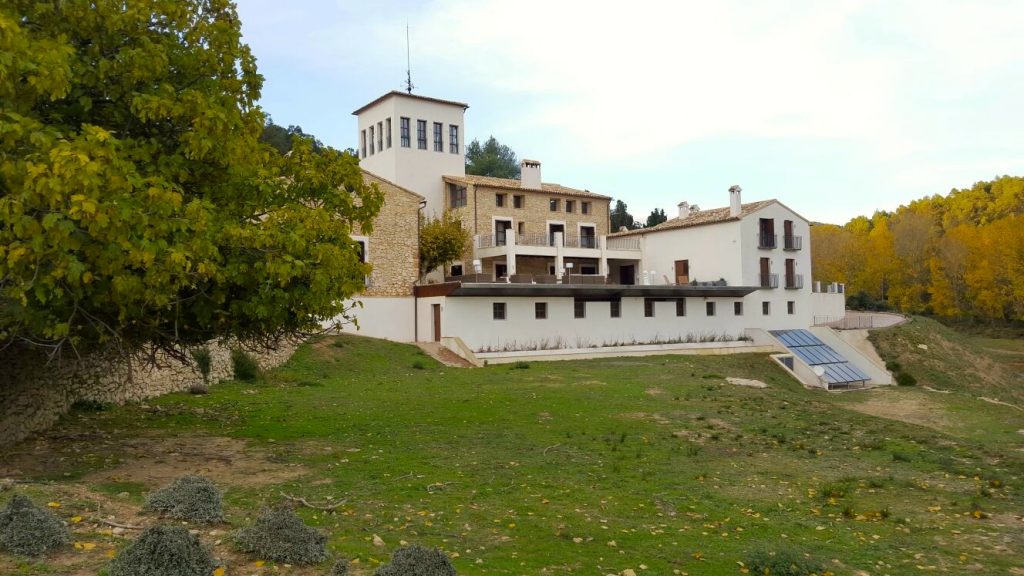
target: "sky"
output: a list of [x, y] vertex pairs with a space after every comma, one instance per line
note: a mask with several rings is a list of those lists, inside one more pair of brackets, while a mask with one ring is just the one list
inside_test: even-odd
[[356, 109], [388, 91], [403, 89], [406, 76], [406, 23], [409, 27], [411, 71], [415, 94], [466, 102], [466, 141], [494, 136], [520, 156], [542, 161], [543, 180], [621, 198], [640, 221], [656, 207], [674, 216], [679, 201], [710, 208], [728, 205], [728, 187], [740, 184], [745, 202], [775, 197], [811, 221], [838, 223], [999, 176], [1024, 174], [1024, 0], [867, 1], [821, 0], [622, 2], [539, 0], [237, 0], [244, 36], [265, 79], [260, 105], [281, 125], [297, 125], [335, 148], [356, 147]]

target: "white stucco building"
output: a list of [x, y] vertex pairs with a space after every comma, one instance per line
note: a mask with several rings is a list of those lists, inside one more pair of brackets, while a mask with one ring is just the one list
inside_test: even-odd
[[[510, 180], [465, 175], [465, 103], [391, 91], [356, 111], [361, 167], [380, 178], [423, 198], [420, 208], [427, 217], [453, 210], [473, 233], [473, 253], [413, 287], [397, 306], [367, 306], [359, 316], [361, 325], [388, 326], [387, 330], [368, 330], [376, 334], [401, 334], [399, 340], [437, 341], [463, 355], [674, 344], [729, 343], [772, 340], [771, 332], [812, 327], [816, 317], [834, 318], [843, 314], [842, 286], [822, 286], [812, 279], [809, 233], [810, 222], [774, 198], [745, 203], [738, 185], [722, 192], [723, 207], [703, 211], [682, 201], [675, 217], [650, 229], [609, 231], [609, 196], [541, 181], [540, 161], [524, 160], [522, 179]], [[414, 239], [418, 229], [408, 225], [407, 233]], [[385, 204], [380, 218], [385, 219], [390, 206]]]

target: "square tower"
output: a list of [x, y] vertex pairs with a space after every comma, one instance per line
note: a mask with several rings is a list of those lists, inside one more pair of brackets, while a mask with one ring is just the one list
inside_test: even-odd
[[465, 176], [465, 128], [464, 117], [467, 104], [395, 91], [391, 91], [353, 112], [358, 119], [357, 138], [357, 150], [362, 168], [423, 196], [427, 201], [425, 213], [429, 216], [439, 216], [444, 210], [444, 189], [443, 176]]

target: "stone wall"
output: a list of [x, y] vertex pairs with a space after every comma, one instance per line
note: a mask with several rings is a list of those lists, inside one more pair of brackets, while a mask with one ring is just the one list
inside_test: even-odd
[[[184, 391], [203, 380], [195, 368], [167, 357], [159, 357], [156, 365], [112, 355], [99, 354], [59, 364], [48, 364], [41, 355], [28, 351], [24, 353], [7, 354], [3, 361], [5, 368], [4, 382], [0, 388], [0, 446], [11, 444], [52, 426], [79, 400], [118, 404], [140, 401], [172, 392]], [[234, 346], [221, 343], [209, 344], [212, 358], [210, 384], [233, 378], [230, 351]], [[276, 367], [288, 360], [297, 348], [298, 342], [282, 342], [276, 350], [248, 350], [264, 370]]]
[[412, 288], [418, 277], [418, 222], [421, 197], [391, 182], [364, 171], [364, 181], [377, 185], [384, 195], [384, 203], [369, 235], [367, 260], [373, 267], [370, 284], [360, 296], [377, 297], [412, 296]]
[[[467, 187], [467, 204], [465, 208], [457, 209], [457, 213], [469, 229], [474, 230], [474, 234], [486, 235], [493, 234], [493, 221], [494, 217], [513, 220], [513, 230], [519, 233], [519, 222], [523, 223], [523, 234], [543, 236], [548, 233], [547, 221], [565, 222], [565, 236], [574, 237], [579, 235], [578, 223], [594, 224], [597, 237], [608, 234], [609, 200], [603, 198], [579, 196], [534, 190], [497, 188], [472, 184]], [[524, 207], [514, 209], [513, 198], [516, 194], [524, 196]], [[549, 199], [559, 199], [559, 211], [550, 211]], [[565, 201], [574, 201], [574, 210], [571, 214], [565, 211]], [[505, 196], [504, 206], [497, 207], [495, 196], [500, 194]], [[581, 202], [590, 202], [590, 212], [582, 215]]]

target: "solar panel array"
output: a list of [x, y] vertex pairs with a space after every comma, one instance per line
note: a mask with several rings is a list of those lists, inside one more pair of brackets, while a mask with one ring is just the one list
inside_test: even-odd
[[825, 372], [823, 376], [827, 384], [845, 384], [869, 381], [870, 377], [818, 338], [808, 330], [802, 329], [782, 330], [771, 331], [771, 334], [781, 342], [795, 355], [811, 366], [820, 366]]

